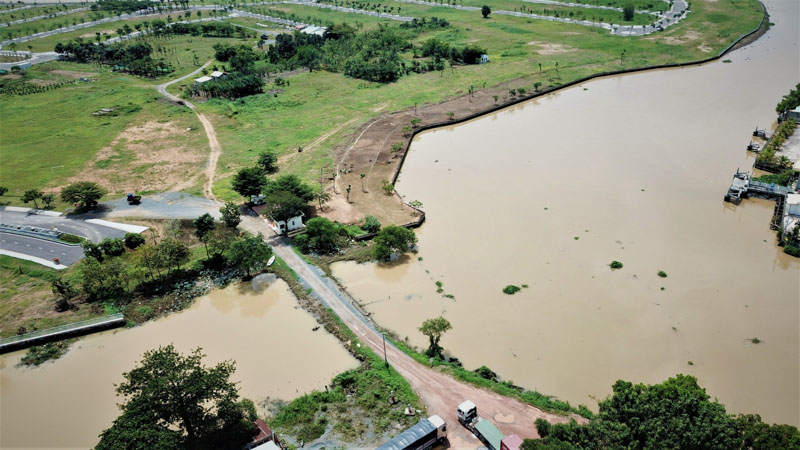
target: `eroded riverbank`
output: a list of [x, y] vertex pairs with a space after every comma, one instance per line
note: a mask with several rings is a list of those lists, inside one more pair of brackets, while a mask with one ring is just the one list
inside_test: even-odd
[[[419, 135], [412, 146], [397, 186], [407, 200], [421, 200], [428, 215], [419, 235], [422, 259], [391, 267], [337, 263], [333, 273], [375, 316], [376, 321], [422, 347], [426, 342], [416, 329], [424, 319], [443, 313], [455, 326], [442, 343], [472, 369], [484, 363], [515, 383], [577, 403], [594, 404], [592, 398], [604, 397], [618, 377], [653, 384], [677, 373], [691, 373], [733, 412], [755, 412], [770, 421], [798, 424], [800, 264], [778, 250], [768, 225], [773, 204], [751, 199], [736, 208], [721, 202], [733, 171], [753, 164], [744, 149], [753, 125], [772, 123], [776, 101], [800, 78], [797, 29], [800, 6], [794, 1], [766, 2], [775, 26], [758, 41], [725, 57], [732, 62], [602, 79], [519, 105], [465, 124]], [[500, 292], [506, 284], [530, 285], [512, 297]], [[435, 281], [441, 281], [454, 301], [436, 293]], [[612, 272], [607, 266], [612, 259], [624, 262], [624, 269]], [[747, 340], [755, 336], [764, 342], [756, 345]]]
[[267, 397], [289, 400], [314, 389], [322, 389], [336, 373], [358, 366], [357, 362], [334, 337], [323, 330], [311, 331], [318, 323], [299, 306], [284, 281], [277, 280], [265, 288], [254, 291], [251, 282], [233, 285], [197, 299], [192, 307], [180, 313], [131, 329], [100, 333], [79, 340], [63, 358], [34, 369], [15, 367], [23, 352], [0, 356], [0, 448], [89, 448], [96, 444], [98, 435], [118, 414], [113, 384], [122, 381], [122, 373], [132, 369], [144, 351], [172, 343], [183, 353], [200, 346], [208, 356], [204, 362], [211, 364], [228, 359], [235, 360], [237, 369], [233, 379], [240, 383], [240, 394], [258, 403]]

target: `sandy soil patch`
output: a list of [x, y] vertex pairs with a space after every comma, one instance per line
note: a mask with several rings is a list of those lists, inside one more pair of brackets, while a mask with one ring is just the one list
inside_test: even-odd
[[[96, 33], [94, 32], [90, 32], [92, 33], [86, 33], [79, 36], [84, 39], [89, 38], [93, 39], [96, 37]], [[99, 32], [101, 36], [108, 35], [115, 33], [111, 30], [104, 30], [100, 32]]]
[[51, 73], [77, 79], [80, 78], [87, 78], [92, 77], [98, 74], [94, 72], [84, 72], [65, 70], [53, 70], [49, 72]]
[[711, 51], [714, 50], [710, 47], [704, 44], [697, 46], [697, 48], [701, 51], [707, 53], [713, 52]]
[[527, 45], [538, 46], [537, 53], [541, 55], [552, 55], [566, 53], [574, 51], [574, 48], [562, 44], [554, 43], [547, 43], [539, 41], [530, 41]]
[[8, 74], [0, 76], [0, 79], [18, 79], [22, 77], [22, 75], [16, 74]]
[[205, 160], [205, 153], [200, 149], [190, 147], [187, 141], [191, 139], [190, 133], [203, 132], [199, 130], [188, 131], [173, 123], [148, 122], [143, 124], [130, 127], [118, 135], [109, 145], [98, 152], [70, 182], [79, 181], [94, 181], [108, 189], [112, 193], [120, 193], [147, 190], [166, 190], [183, 188], [201, 172], [201, 165]]

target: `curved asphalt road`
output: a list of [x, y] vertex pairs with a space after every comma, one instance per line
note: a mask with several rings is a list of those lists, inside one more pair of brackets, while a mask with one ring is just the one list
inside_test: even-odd
[[126, 233], [124, 231], [71, 218], [31, 214], [23, 212], [0, 210], [0, 223], [12, 225], [31, 226], [46, 228], [56, 228], [61, 231], [85, 237], [97, 243], [108, 237], [122, 238]]
[[51, 261], [54, 257], [59, 259], [60, 264], [68, 266], [80, 260], [84, 255], [82, 248], [78, 245], [70, 245], [46, 239], [43, 239], [10, 233], [0, 231], [0, 249], [32, 256]]

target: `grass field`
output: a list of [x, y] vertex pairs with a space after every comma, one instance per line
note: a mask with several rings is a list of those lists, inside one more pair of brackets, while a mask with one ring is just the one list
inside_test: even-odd
[[[417, 45], [434, 36], [457, 46], [473, 43], [486, 48], [492, 62], [484, 65], [449, 68], [442, 72], [408, 75], [391, 84], [371, 83], [321, 71], [299, 73], [289, 76], [290, 84], [278, 88], [268, 81], [266, 89], [276, 89], [276, 93], [253, 96], [234, 101], [214, 100], [199, 104], [200, 110], [212, 118], [223, 148], [214, 193], [222, 199], [239, 199], [230, 189], [230, 176], [241, 167], [252, 164], [258, 152], [266, 148], [279, 152], [282, 171], [297, 174], [316, 185], [321, 174], [326, 178], [332, 174], [333, 150], [344, 146], [358, 127], [381, 114], [439, 101], [467, 92], [471, 85], [479, 89], [519, 79], [527, 86], [540, 81], [544, 87], [562, 84], [598, 72], [701, 59], [713, 55], [738, 36], [753, 28], [761, 18], [761, 8], [755, 0], [696, 1], [687, 19], [663, 32], [644, 37], [614, 37], [604, 30], [524, 18], [494, 15], [484, 20], [478, 11], [463, 11], [445, 7], [409, 4], [388, 0], [402, 15], [445, 17], [452, 25], [447, 29], [422, 32], [412, 41]], [[0, 182], [10, 186], [13, 196], [32, 186], [56, 187], [81, 171], [94, 156], [130, 126], [159, 118], [165, 120], [190, 119], [187, 111], [159, 102], [150, 80], [115, 74], [94, 66], [51, 63], [71, 70], [98, 72], [97, 82], [68, 86], [36, 95], [0, 98], [5, 125], [19, 133], [0, 136], [5, 153]], [[212, 57], [215, 39], [184, 36], [150, 43], [177, 69], [165, 80], [188, 72]], [[368, 28], [384, 22], [393, 26], [398, 22], [368, 16], [297, 5], [275, 6], [317, 23], [350, 21]], [[56, 43], [120, 27], [123, 21], [32, 41], [35, 50], [51, 50]], [[134, 104], [142, 109], [126, 115], [99, 120], [90, 113], [107, 106]], [[123, 151], [113, 167], [125, 174], [131, 167]], [[255, 19], [237, 18], [237, 23], [258, 28]], [[267, 6], [246, 8], [256, 12], [269, 12]], [[201, 179], [184, 188], [195, 192]], [[196, 144], [200, 150], [207, 151], [199, 135]], [[523, 5], [519, 0], [501, 0], [505, 3]], [[413, 57], [410, 51], [402, 57], [409, 60]], [[130, 26], [144, 19], [126, 21]], [[535, 9], [543, 5], [523, 4]], [[40, 119], [46, 110], [47, 120]]]
[[0, 28], [0, 35], [5, 39], [16, 37], [29, 35], [45, 31], [49, 31], [64, 27], [81, 23], [94, 21], [111, 15], [110, 13], [87, 11], [80, 11], [71, 14], [67, 14], [14, 25], [7, 27]]
[[[266, 95], [253, 96], [233, 102], [212, 100], [201, 105], [200, 109], [213, 117], [224, 152], [220, 160], [218, 181], [215, 186], [216, 196], [227, 199], [239, 199], [230, 189], [230, 175], [243, 166], [252, 164], [259, 150], [267, 148], [281, 153], [282, 170], [299, 175], [316, 185], [321, 169], [328, 177], [332, 172], [332, 149], [342, 146], [358, 127], [379, 114], [439, 101], [466, 92], [470, 86], [490, 86], [523, 77], [528, 86], [540, 80], [545, 87], [560, 84], [598, 72], [700, 59], [715, 54], [736, 37], [755, 27], [761, 19], [761, 7], [752, 0], [721, 0], [716, 2], [693, 2], [693, 12], [678, 26], [661, 33], [639, 38], [612, 36], [605, 30], [505, 16], [496, 16], [483, 20], [478, 12], [400, 3], [403, 15], [444, 17], [454, 26], [440, 31], [422, 33], [416, 40], [417, 45], [433, 35], [456, 45], [476, 43], [487, 48], [492, 63], [478, 66], [464, 66], [435, 73], [406, 75], [394, 83], [384, 85], [362, 81], [327, 72], [302, 73], [291, 77], [291, 82], [277, 97]], [[323, 21], [316, 8], [307, 8], [307, 13]], [[332, 134], [312, 148], [307, 146], [328, 133]], [[304, 146], [303, 153], [297, 153], [297, 146]]]

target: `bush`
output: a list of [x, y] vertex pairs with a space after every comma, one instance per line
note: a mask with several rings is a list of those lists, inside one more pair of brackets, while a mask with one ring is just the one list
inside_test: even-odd
[[137, 233], [126, 233], [124, 239], [124, 243], [126, 247], [133, 250], [137, 248], [145, 243], [144, 237]]
[[784, 252], [785, 253], [795, 257], [800, 257], [800, 248], [790, 245], [786, 245], [783, 250]]
[[512, 295], [521, 290], [521, 288], [517, 286], [513, 285], [507, 285], [504, 289], [503, 287], [503, 292], [508, 295]]
[[482, 366], [475, 370], [474, 372], [476, 373], [483, 378], [489, 380], [496, 380], [497, 376], [497, 374], [485, 365], [482, 365]]
[[659, 271], [658, 274], [659, 277], [666, 278], [667, 276], [666, 272], [662, 271]]
[[381, 225], [377, 218], [373, 216], [366, 216], [361, 227], [361, 228], [369, 233], [375, 233], [379, 231], [381, 227]]
[[609, 265], [611, 269], [620, 269], [624, 266], [623, 265], [621, 262], [614, 260]]
[[55, 360], [67, 352], [71, 341], [60, 341], [44, 344], [45, 345], [31, 347], [26, 354], [26, 355], [21, 358], [20, 364], [31, 366], [37, 366], [49, 360]]

